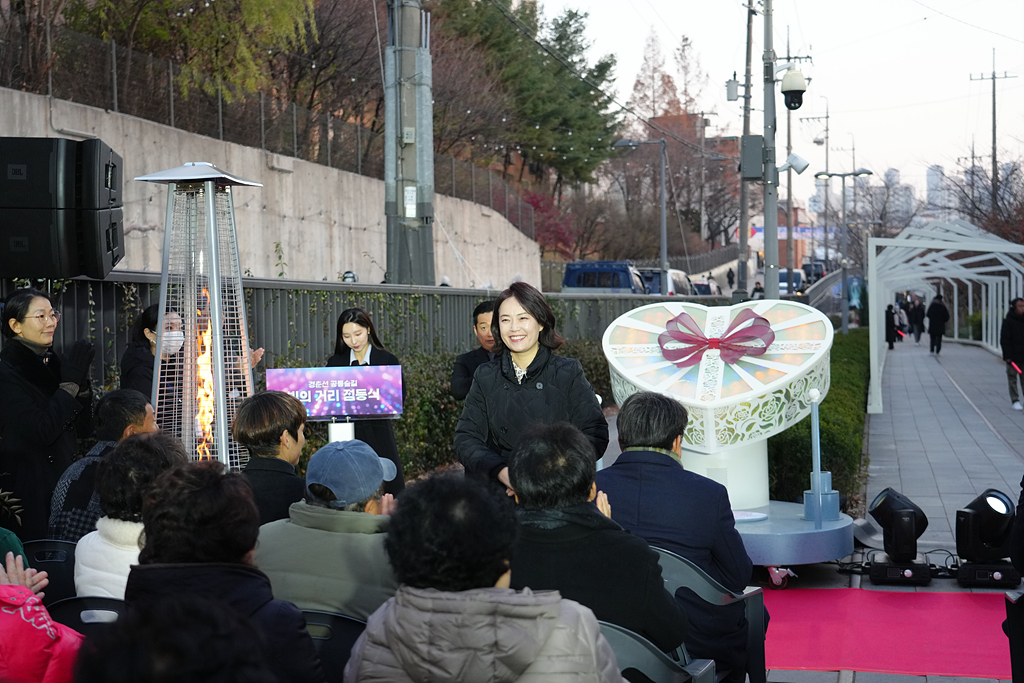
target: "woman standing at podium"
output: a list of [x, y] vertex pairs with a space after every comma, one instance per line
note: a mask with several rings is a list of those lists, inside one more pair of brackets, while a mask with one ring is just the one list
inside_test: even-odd
[[[332, 367], [365, 365], [386, 366], [401, 366], [399, 359], [384, 348], [377, 335], [371, 319], [365, 310], [357, 307], [344, 310], [339, 317], [337, 324], [335, 353], [328, 359], [327, 366]], [[396, 495], [404, 488], [404, 475], [391, 420], [387, 419], [354, 420], [355, 438], [369, 444], [379, 457], [386, 458], [395, 463], [398, 474], [393, 481], [384, 482], [384, 492]]]

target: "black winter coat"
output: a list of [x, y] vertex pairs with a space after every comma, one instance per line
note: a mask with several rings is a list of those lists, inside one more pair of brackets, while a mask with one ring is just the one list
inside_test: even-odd
[[[372, 447], [378, 456], [389, 459], [396, 465], [397, 473], [395, 480], [384, 483], [384, 491], [397, 496], [404, 488], [404, 476], [391, 419], [364, 419], [354, 421], [354, 434], [356, 439], [363, 441]], [[402, 365], [397, 357], [386, 350], [373, 347], [370, 352], [368, 365], [378, 366], [387, 365]], [[327, 361], [327, 367], [349, 366], [350, 351], [346, 348], [342, 354], [334, 354]]]
[[140, 392], [149, 399], [151, 398], [153, 385], [154, 356], [148, 344], [144, 345], [133, 341], [126, 349], [121, 359], [120, 371], [121, 375], [120, 384], [121, 389], [134, 389]]
[[268, 577], [250, 565], [221, 563], [195, 563], [191, 564], [150, 564], [133, 566], [129, 575], [125, 595], [128, 607], [148, 600], [181, 596], [195, 597], [221, 601], [251, 625], [262, 637], [267, 664], [280, 683], [320, 683], [326, 679], [302, 614], [292, 603], [274, 599]]
[[896, 318], [896, 312], [891, 309], [887, 309], [885, 313], [885, 341], [888, 343], [892, 343], [896, 341], [896, 331], [897, 327]]
[[675, 599], [665, 588], [658, 557], [645, 540], [626, 531], [599, 512], [593, 502], [558, 510], [520, 511], [521, 533], [512, 553], [511, 570], [511, 587], [517, 590], [528, 587], [535, 591], [558, 590], [563, 598], [573, 600], [591, 609], [599, 620], [610, 622], [644, 636], [663, 651], [671, 651], [683, 643], [688, 627], [687, 616]]
[[1018, 316], [1011, 310], [1006, 316], [1002, 325], [1000, 337], [1003, 359], [1008, 362], [1013, 361], [1020, 367], [1024, 367], [1024, 318]]
[[250, 456], [242, 472], [247, 478], [252, 489], [254, 500], [260, 513], [260, 525], [283, 519], [288, 519], [290, 505], [303, 499], [306, 488], [304, 478], [296, 474], [295, 466], [276, 457]]
[[60, 388], [60, 358], [51, 350], [42, 358], [17, 341], [10, 340], [0, 352], [0, 489], [11, 491], [22, 507], [21, 524], [10, 518], [0, 518], [0, 524], [16, 533], [23, 542], [47, 537], [51, 498], [59, 478], [71, 463], [77, 449], [77, 437], [92, 435], [90, 396], [88, 391], [77, 398]]
[[928, 331], [929, 335], [943, 335], [945, 332], [945, 324], [950, 318], [948, 310], [944, 304], [940, 301], [933, 301], [930, 305], [926, 314], [929, 321], [929, 327]]
[[510, 355], [506, 352], [478, 368], [457, 427], [454, 442], [456, 453], [467, 472], [494, 478], [508, 464], [509, 456], [529, 424], [567, 421], [576, 426], [587, 436], [594, 448], [596, 460], [603, 456], [609, 441], [608, 425], [579, 361], [555, 355], [548, 348], [541, 346], [522, 383], [517, 382]]

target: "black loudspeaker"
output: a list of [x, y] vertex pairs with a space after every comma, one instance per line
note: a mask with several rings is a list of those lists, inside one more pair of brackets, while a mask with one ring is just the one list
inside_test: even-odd
[[31, 278], [68, 278], [83, 275], [97, 279], [103, 279], [125, 255], [122, 208], [94, 211], [83, 211], [48, 209], [0, 209], [0, 276]]
[[123, 159], [100, 140], [75, 141], [58, 138], [0, 138], [0, 277], [67, 278], [84, 275], [102, 280], [125, 255], [122, 206]]
[[0, 276], [26, 278], [57, 278], [74, 277], [80, 274], [76, 211], [52, 209], [17, 209], [1, 208], [0, 213]]

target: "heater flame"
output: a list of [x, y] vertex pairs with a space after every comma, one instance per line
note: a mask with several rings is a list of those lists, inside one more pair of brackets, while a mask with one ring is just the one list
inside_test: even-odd
[[[213, 443], [214, 399], [214, 381], [212, 365], [212, 321], [207, 318], [204, 331], [198, 333], [197, 338], [199, 354], [197, 360], [197, 399], [199, 407], [195, 420], [196, 424], [197, 445], [196, 449], [200, 459], [211, 459], [213, 455], [210, 448]], [[204, 286], [203, 291], [203, 300], [209, 301], [209, 291]], [[204, 317], [202, 311], [197, 309], [200, 325]]]

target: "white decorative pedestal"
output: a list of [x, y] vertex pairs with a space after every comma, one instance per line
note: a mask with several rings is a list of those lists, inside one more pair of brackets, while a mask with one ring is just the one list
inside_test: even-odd
[[733, 306], [710, 308], [686, 302], [661, 302], [641, 307], [615, 319], [603, 336], [603, 350], [609, 362], [614, 397], [619, 404], [636, 391], [654, 391], [674, 398], [686, 406], [691, 418], [684, 437], [684, 467], [726, 485], [734, 509], [760, 508], [768, 505], [767, 438], [801, 420], [811, 411], [807, 391], [816, 387], [824, 397], [829, 387], [829, 355], [833, 334], [831, 322], [816, 309], [791, 301], [759, 300]]

